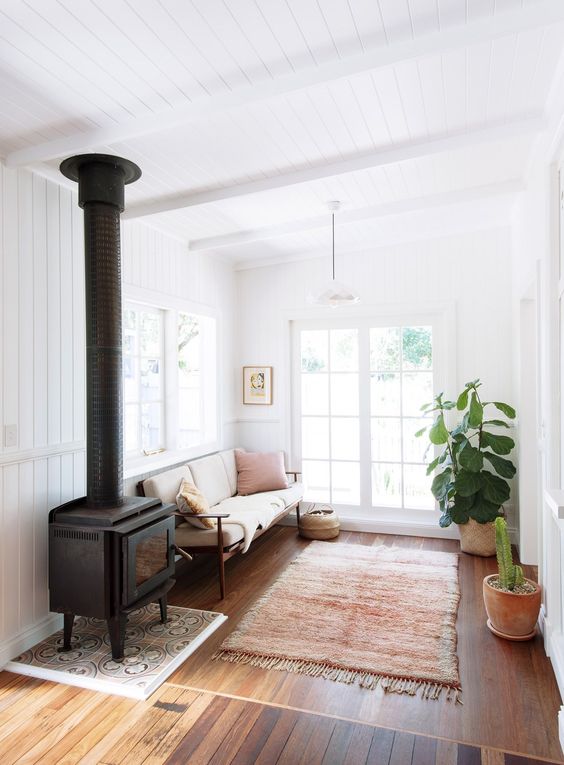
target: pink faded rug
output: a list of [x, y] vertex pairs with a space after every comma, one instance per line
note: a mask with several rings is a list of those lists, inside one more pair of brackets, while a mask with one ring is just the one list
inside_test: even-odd
[[314, 541], [298, 556], [244, 617], [238, 628], [226, 639], [214, 657], [230, 662], [299, 673], [374, 689], [379, 685], [386, 691], [437, 699], [446, 688], [448, 699], [459, 701], [460, 683], [456, 650], [457, 638], [455, 625], [460, 594], [458, 582], [458, 554]]

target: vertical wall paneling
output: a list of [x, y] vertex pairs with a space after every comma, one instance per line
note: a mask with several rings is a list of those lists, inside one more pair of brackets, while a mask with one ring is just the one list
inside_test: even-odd
[[[0, 403], [0, 666], [50, 632], [61, 620], [48, 612], [48, 512], [60, 503], [85, 494], [85, 377], [83, 216], [74, 193], [23, 170], [8, 169], [0, 163], [0, 368], [2, 372]], [[147, 289], [158, 303], [160, 295], [186, 300], [187, 306], [198, 302], [212, 307], [218, 316], [220, 341], [227, 354], [221, 361], [224, 420], [233, 418], [233, 377], [234, 275], [231, 266], [218, 261], [210, 262], [204, 254], [190, 254], [185, 244], [137, 221], [123, 225], [123, 264], [124, 296], [131, 287]], [[5, 425], [17, 425], [18, 440], [15, 446], [5, 446]], [[232, 445], [229, 433], [222, 445]]]

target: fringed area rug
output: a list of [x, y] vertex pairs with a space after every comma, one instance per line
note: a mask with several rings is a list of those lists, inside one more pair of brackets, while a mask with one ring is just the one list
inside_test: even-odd
[[387, 692], [420, 695], [427, 699], [438, 699], [445, 688], [449, 699], [460, 701], [460, 684], [456, 651], [457, 639], [455, 625], [460, 594], [458, 582], [458, 554], [315, 541], [311, 543], [288, 567], [245, 616], [237, 629], [225, 640], [214, 658], [270, 669], [283, 670], [374, 689], [379, 685]]

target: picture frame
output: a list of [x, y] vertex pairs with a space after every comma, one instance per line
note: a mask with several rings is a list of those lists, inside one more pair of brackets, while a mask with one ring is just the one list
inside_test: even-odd
[[273, 368], [270, 366], [243, 366], [243, 404], [250, 405], [272, 405], [272, 374]]

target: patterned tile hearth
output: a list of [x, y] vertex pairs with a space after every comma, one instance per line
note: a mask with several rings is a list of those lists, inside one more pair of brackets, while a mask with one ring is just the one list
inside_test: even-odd
[[5, 669], [20, 674], [138, 699], [147, 699], [184, 660], [194, 652], [227, 618], [221, 613], [169, 606], [167, 624], [161, 624], [158, 604], [150, 604], [129, 614], [126, 631], [124, 658], [119, 661], [113, 660], [105, 621], [96, 618], [76, 617], [71, 652], [58, 652], [63, 642], [62, 630], [55, 633], [9, 662]]

